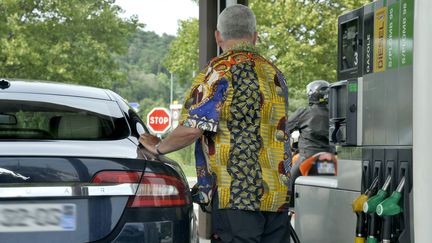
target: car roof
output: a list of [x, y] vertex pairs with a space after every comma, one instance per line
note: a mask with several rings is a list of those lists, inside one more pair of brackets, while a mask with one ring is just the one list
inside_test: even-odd
[[73, 96], [99, 99], [112, 100], [106, 89], [92, 87], [88, 86], [72, 84], [60, 83], [45, 81], [22, 80], [8, 79], [0, 79], [5, 80], [10, 83], [9, 87], [0, 89], [0, 94], [5, 92], [10, 93], [24, 93], [45, 94], [56, 95], [69, 96]]

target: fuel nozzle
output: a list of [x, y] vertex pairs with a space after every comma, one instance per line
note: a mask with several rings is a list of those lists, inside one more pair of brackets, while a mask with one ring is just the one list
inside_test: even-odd
[[390, 184], [391, 180], [391, 176], [388, 176], [382, 188], [378, 191], [376, 195], [368, 199], [363, 205], [363, 212], [368, 213], [374, 213], [376, 212], [376, 208], [387, 196], [387, 191], [388, 187]]
[[376, 213], [380, 216], [391, 216], [399, 214], [402, 210], [399, 204], [400, 198], [401, 198], [401, 194], [405, 184], [405, 177], [402, 177], [402, 178], [397, 188], [392, 194], [392, 195], [378, 205], [376, 209]]
[[353, 212], [363, 212], [363, 207], [364, 203], [368, 200], [371, 195], [373, 195], [378, 183], [378, 177], [376, 177], [373, 181], [369, 188], [362, 194], [357, 198], [354, 200], [352, 204]]
[[368, 199], [369, 197], [375, 193], [377, 187], [378, 181], [378, 177], [376, 177], [373, 181], [369, 188], [367, 188], [365, 192], [355, 199], [352, 204], [353, 212], [356, 213], [357, 218], [356, 229], [356, 233], [354, 242], [357, 243], [363, 243], [365, 242], [366, 228], [365, 217], [366, 217], [362, 209], [363, 205]]

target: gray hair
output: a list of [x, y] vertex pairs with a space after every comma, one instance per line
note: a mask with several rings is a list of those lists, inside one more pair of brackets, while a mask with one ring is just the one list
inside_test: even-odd
[[254, 14], [251, 9], [243, 5], [239, 4], [235, 4], [225, 9], [219, 14], [217, 25], [217, 29], [221, 34], [223, 40], [237, 39], [248, 38], [252, 37], [256, 31], [256, 19]]

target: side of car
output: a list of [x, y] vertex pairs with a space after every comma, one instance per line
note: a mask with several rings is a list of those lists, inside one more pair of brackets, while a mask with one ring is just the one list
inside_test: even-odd
[[133, 109], [118, 95], [111, 91], [89, 87], [41, 82], [11, 81], [1, 81], [0, 98], [0, 241], [21, 242], [96, 242], [196, 242], [196, 224], [189, 189], [185, 176], [177, 163], [163, 156], [153, 155], [140, 146], [138, 140], [140, 132], [148, 132], [143, 122]]

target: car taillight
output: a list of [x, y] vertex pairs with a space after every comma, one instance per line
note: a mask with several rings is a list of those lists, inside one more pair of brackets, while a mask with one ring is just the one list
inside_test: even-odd
[[130, 198], [128, 205], [130, 207], [154, 207], [175, 206], [184, 205], [190, 203], [189, 198], [187, 194], [187, 189], [184, 183], [178, 178], [174, 176], [167, 175], [154, 173], [145, 173], [142, 178], [135, 196]]
[[141, 176], [142, 172], [130, 171], [101, 171], [96, 174], [91, 181], [93, 183], [139, 183], [140, 181]]

